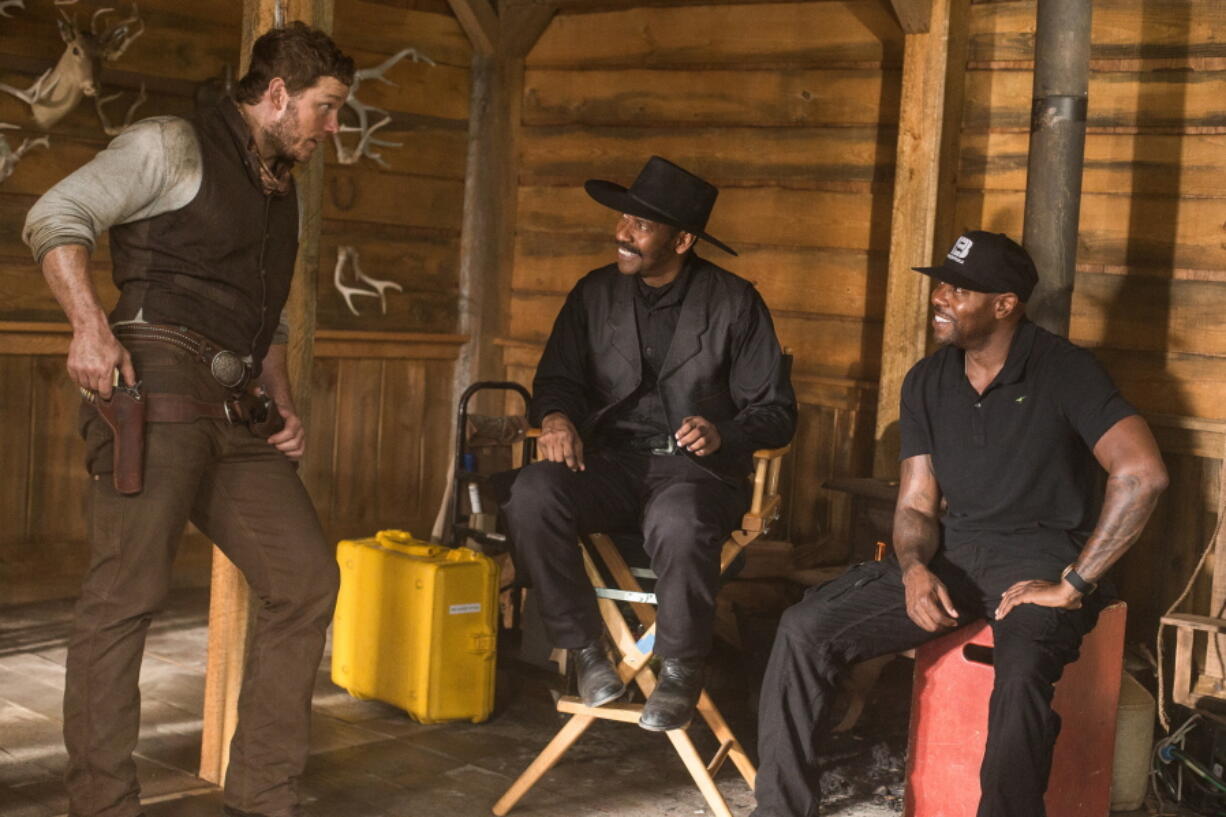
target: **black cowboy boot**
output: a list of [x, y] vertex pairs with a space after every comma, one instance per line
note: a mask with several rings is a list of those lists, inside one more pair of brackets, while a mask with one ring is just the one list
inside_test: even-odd
[[690, 722], [695, 707], [702, 691], [705, 660], [700, 658], [690, 659], [664, 658], [658, 676], [657, 685], [644, 706], [638, 723], [642, 728], [652, 731], [667, 731], [686, 727]]
[[584, 647], [570, 652], [576, 670], [579, 694], [584, 705], [590, 707], [599, 707], [620, 697], [625, 692], [625, 685], [618, 675], [602, 638]]

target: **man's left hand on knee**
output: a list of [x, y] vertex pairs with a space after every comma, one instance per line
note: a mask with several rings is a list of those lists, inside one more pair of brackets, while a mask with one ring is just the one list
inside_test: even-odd
[[1065, 581], [1052, 582], [1041, 580], [1027, 580], [1016, 583], [1003, 593], [995, 614], [995, 620], [1002, 620], [1015, 606], [1028, 603], [1042, 606], [1073, 610], [1082, 607], [1082, 594]]

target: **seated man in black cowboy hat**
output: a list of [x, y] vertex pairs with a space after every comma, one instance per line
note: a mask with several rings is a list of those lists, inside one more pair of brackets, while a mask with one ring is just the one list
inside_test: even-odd
[[737, 253], [704, 232], [718, 189], [663, 158], [651, 157], [631, 188], [593, 179], [584, 186], [591, 198], [621, 214], [615, 227], [616, 262], [588, 273], [572, 289], [553, 327], [536, 373], [530, 419], [543, 430], [537, 444], [543, 460], [519, 472], [504, 508], [519, 567], [536, 589], [546, 630], [554, 645], [572, 650], [583, 703], [600, 707], [624, 692], [604, 644], [598, 607], [576, 544], [580, 533], [631, 529], [641, 531], [657, 580], [658, 613], [655, 651], [663, 660], [658, 685], [644, 707], [639, 725], [656, 732], [687, 726], [701, 690], [703, 660], [711, 645], [721, 545], [746, 510], [753, 450], [788, 444], [796, 422], [795, 400], [768, 309], [751, 283], [697, 256], [693, 247], [700, 237], [733, 256]]

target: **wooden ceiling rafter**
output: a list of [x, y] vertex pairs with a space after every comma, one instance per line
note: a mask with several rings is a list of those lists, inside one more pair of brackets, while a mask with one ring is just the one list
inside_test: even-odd
[[919, 34], [928, 33], [931, 25], [932, 11], [932, 0], [889, 0], [889, 3], [898, 19], [900, 26], [905, 34]]
[[498, 49], [500, 29], [498, 15], [489, 0], [448, 0], [452, 10], [469, 39], [475, 52], [484, 56], [492, 56]]
[[554, 0], [508, 0], [501, 4], [501, 14], [496, 10], [489, 0], [448, 0], [456, 17], [469, 39], [475, 54], [482, 56], [524, 57], [543, 32], [558, 9], [558, 3]]

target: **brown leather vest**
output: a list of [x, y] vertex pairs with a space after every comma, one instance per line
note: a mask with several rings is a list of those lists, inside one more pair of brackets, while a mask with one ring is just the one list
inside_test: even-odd
[[289, 291], [297, 249], [298, 209], [295, 188], [281, 196], [264, 194], [257, 166], [246, 148], [250, 132], [233, 102], [226, 100], [191, 119], [201, 147], [202, 184], [196, 196], [185, 208], [110, 228], [110, 241], [115, 283], [121, 291], [120, 301], [111, 314], [111, 321], [131, 320], [140, 314], [146, 322], [182, 325], [241, 355], [250, 354], [257, 368], [267, 351]]

